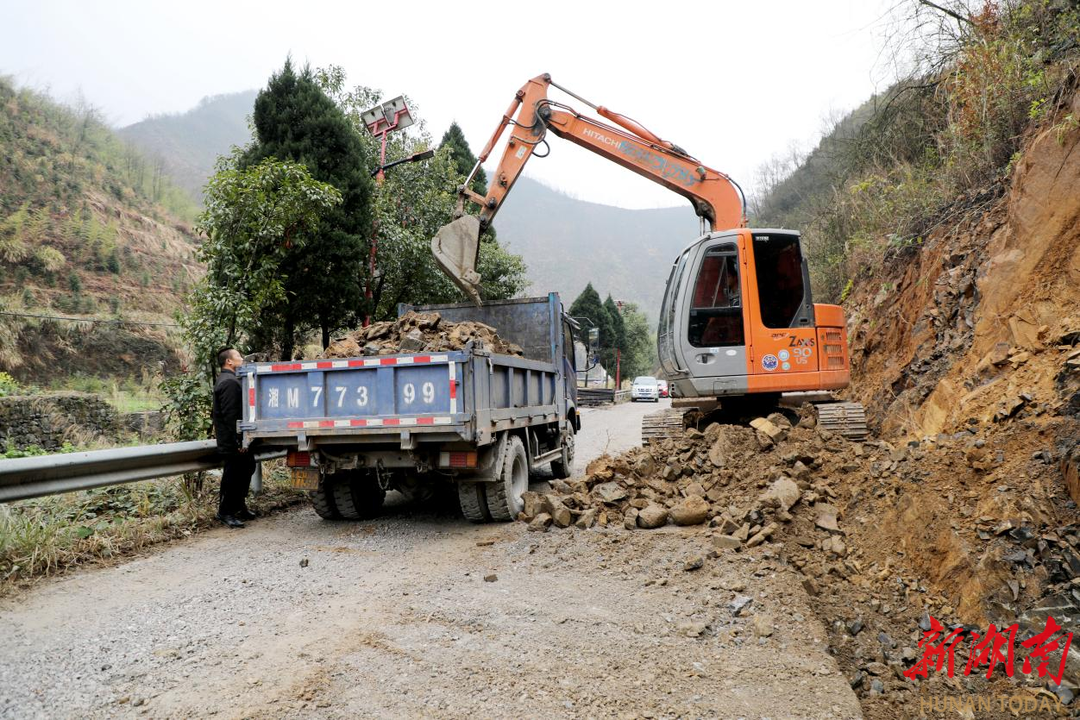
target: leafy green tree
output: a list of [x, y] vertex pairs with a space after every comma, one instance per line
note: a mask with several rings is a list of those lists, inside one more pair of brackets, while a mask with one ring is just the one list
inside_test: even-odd
[[274, 74], [255, 100], [253, 121], [256, 139], [242, 158], [249, 167], [270, 157], [304, 164], [314, 179], [331, 185], [339, 191], [342, 201], [326, 209], [317, 233], [304, 244], [288, 247], [282, 262], [289, 272], [276, 313], [265, 320], [281, 324], [282, 358], [291, 359], [296, 335], [311, 327], [320, 329], [323, 348], [329, 344], [331, 332], [354, 325], [367, 308], [364, 296], [372, 227], [373, 183], [369, 175], [374, 158], [343, 111], [321, 88], [311, 68], [295, 69], [288, 59], [280, 72]]
[[252, 166], [240, 167], [239, 159], [235, 156], [219, 161], [217, 174], [206, 185], [205, 208], [197, 227], [206, 238], [198, 250], [198, 259], [207, 265], [207, 273], [189, 297], [190, 312], [179, 317], [195, 366], [165, 381], [162, 386], [169, 398], [165, 409], [170, 426], [181, 440], [206, 436], [209, 428], [210, 384], [214, 377], [216, 352], [225, 345], [244, 349], [265, 339], [266, 328], [288, 311], [287, 298], [291, 268], [287, 262], [294, 252], [319, 239], [321, 219], [342, 202], [341, 195], [331, 184], [315, 181], [303, 164], [269, 159]]
[[633, 303], [624, 303], [622, 307], [622, 317], [625, 329], [625, 342], [622, 359], [623, 377], [630, 378], [651, 373], [658, 363], [655, 335], [645, 314]]
[[[459, 173], [451, 146], [438, 148], [432, 158], [421, 162], [405, 163], [386, 171], [384, 181], [376, 186], [374, 202], [377, 273], [372, 289], [373, 318], [379, 320], [395, 317], [398, 302], [417, 304], [459, 302], [463, 295], [436, 265], [430, 250], [431, 239], [442, 226], [451, 220], [463, 174]], [[485, 300], [510, 298], [522, 292], [527, 285], [524, 263], [520, 257], [509, 252], [493, 240], [481, 243], [478, 270], [483, 279], [482, 296]], [[315, 76], [322, 87], [354, 125], [358, 136], [377, 158], [377, 141], [362, 123], [361, 113], [380, 103], [380, 93], [364, 86], [347, 87], [345, 73], [334, 66], [316, 71]], [[416, 105], [407, 99], [414, 122], [414, 126], [390, 134], [387, 140], [386, 163], [406, 158], [432, 147], [432, 140]]]

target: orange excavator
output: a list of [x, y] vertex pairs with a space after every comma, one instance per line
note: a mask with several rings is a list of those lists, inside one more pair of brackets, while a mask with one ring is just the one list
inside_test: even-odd
[[[851, 437], [863, 437], [868, 432], [861, 404], [834, 402], [830, 392], [849, 385], [850, 369], [844, 312], [839, 306], [812, 303], [808, 269], [797, 230], [747, 228], [742, 191], [728, 175], [707, 167], [676, 144], [663, 139], [626, 116], [594, 104], [555, 83], [547, 73], [529, 80], [517, 93], [460, 191], [455, 220], [441, 229], [431, 243], [439, 267], [479, 305], [481, 280], [476, 271], [480, 233], [491, 223], [526, 164], [551, 133], [602, 156], [687, 198], [701, 221], [701, 235], [686, 246], [672, 264], [661, 309], [658, 332], [659, 359], [679, 408], [649, 416], [642, 429], [645, 442], [681, 431], [688, 413], [733, 408], [762, 408], [782, 401], [814, 402], [820, 425]], [[485, 198], [469, 189], [470, 181], [508, 127], [513, 128]], [[584, 104], [613, 125], [585, 115], [547, 96], [552, 86]], [[477, 215], [464, 214], [466, 200], [481, 207]]]

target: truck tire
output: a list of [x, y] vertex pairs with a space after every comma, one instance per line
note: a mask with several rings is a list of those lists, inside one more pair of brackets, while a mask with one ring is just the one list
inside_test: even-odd
[[560, 459], [551, 461], [550, 465], [553, 476], [557, 479], [568, 479], [573, 476], [574, 468], [574, 461], [575, 439], [572, 427], [567, 434], [566, 440], [562, 448], [562, 455]]
[[335, 505], [341, 518], [348, 520], [356, 520], [360, 519], [360, 514], [354, 502], [352, 491], [352, 486], [353, 482], [350, 476], [344, 473], [339, 472], [333, 476], [334, 480], [331, 485], [334, 505]]
[[459, 503], [464, 517], [471, 522], [478, 523], [489, 522], [492, 518], [488, 511], [485, 493], [482, 487], [488, 483], [482, 483], [461, 481], [457, 483]]
[[349, 485], [351, 499], [358, 519], [370, 519], [378, 516], [384, 502], [386, 493], [375, 478], [363, 473], [357, 473], [355, 477], [350, 480]]
[[485, 490], [488, 510], [493, 520], [506, 521], [514, 520], [523, 508], [522, 493], [528, 490], [529, 480], [529, 461], [524, 445], [519, 437], [513, 436], [508, 441], [501, 470], [495, 482], [485, 484]]
[[334, 501], [333, 493], [326, 477], [324, 476], [320, 479], [318, 489], [313, 491], [309, 491], [309, 496], [316, 513], [324, 520], [337, 520], [342, 518]]

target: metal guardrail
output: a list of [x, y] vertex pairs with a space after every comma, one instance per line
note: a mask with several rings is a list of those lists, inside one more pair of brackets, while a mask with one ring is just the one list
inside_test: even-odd
[[[216, 452], [215, 440], [207, 440], [120, 448], [0, 460], [0, 502], [9, 502], [54, 494], [70, 492], [208, 470], [221, 467], [222, 463]], [[255, 458], [260, 461], [284, 456], [284, 450], [269, 450], [256, 453]]]
[[577, 392], [579, 404], [584, 407], [593, 407], [608, 404], [612, 404], [629, 401], [630, 397], [630, 390], [619, 390], [600, 388], [578, 388]]

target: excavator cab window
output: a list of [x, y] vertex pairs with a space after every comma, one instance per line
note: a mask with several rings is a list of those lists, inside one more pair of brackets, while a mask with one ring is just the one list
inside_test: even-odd
[[754, 257], [762, 323], [769, 328], [783, 329], [795, 326], [804, 307], [806, 291], [801, 253], [799, 243], [799, 236], [780, 233], [754, 234], [753, 241]]
[[707, 251], [699, 269], [691, 300], [688, 340], [695, 347], [741, 346], [745, 344], [741, 292], [737, 249], [734, 244], [728, 243], [711, 248]]

